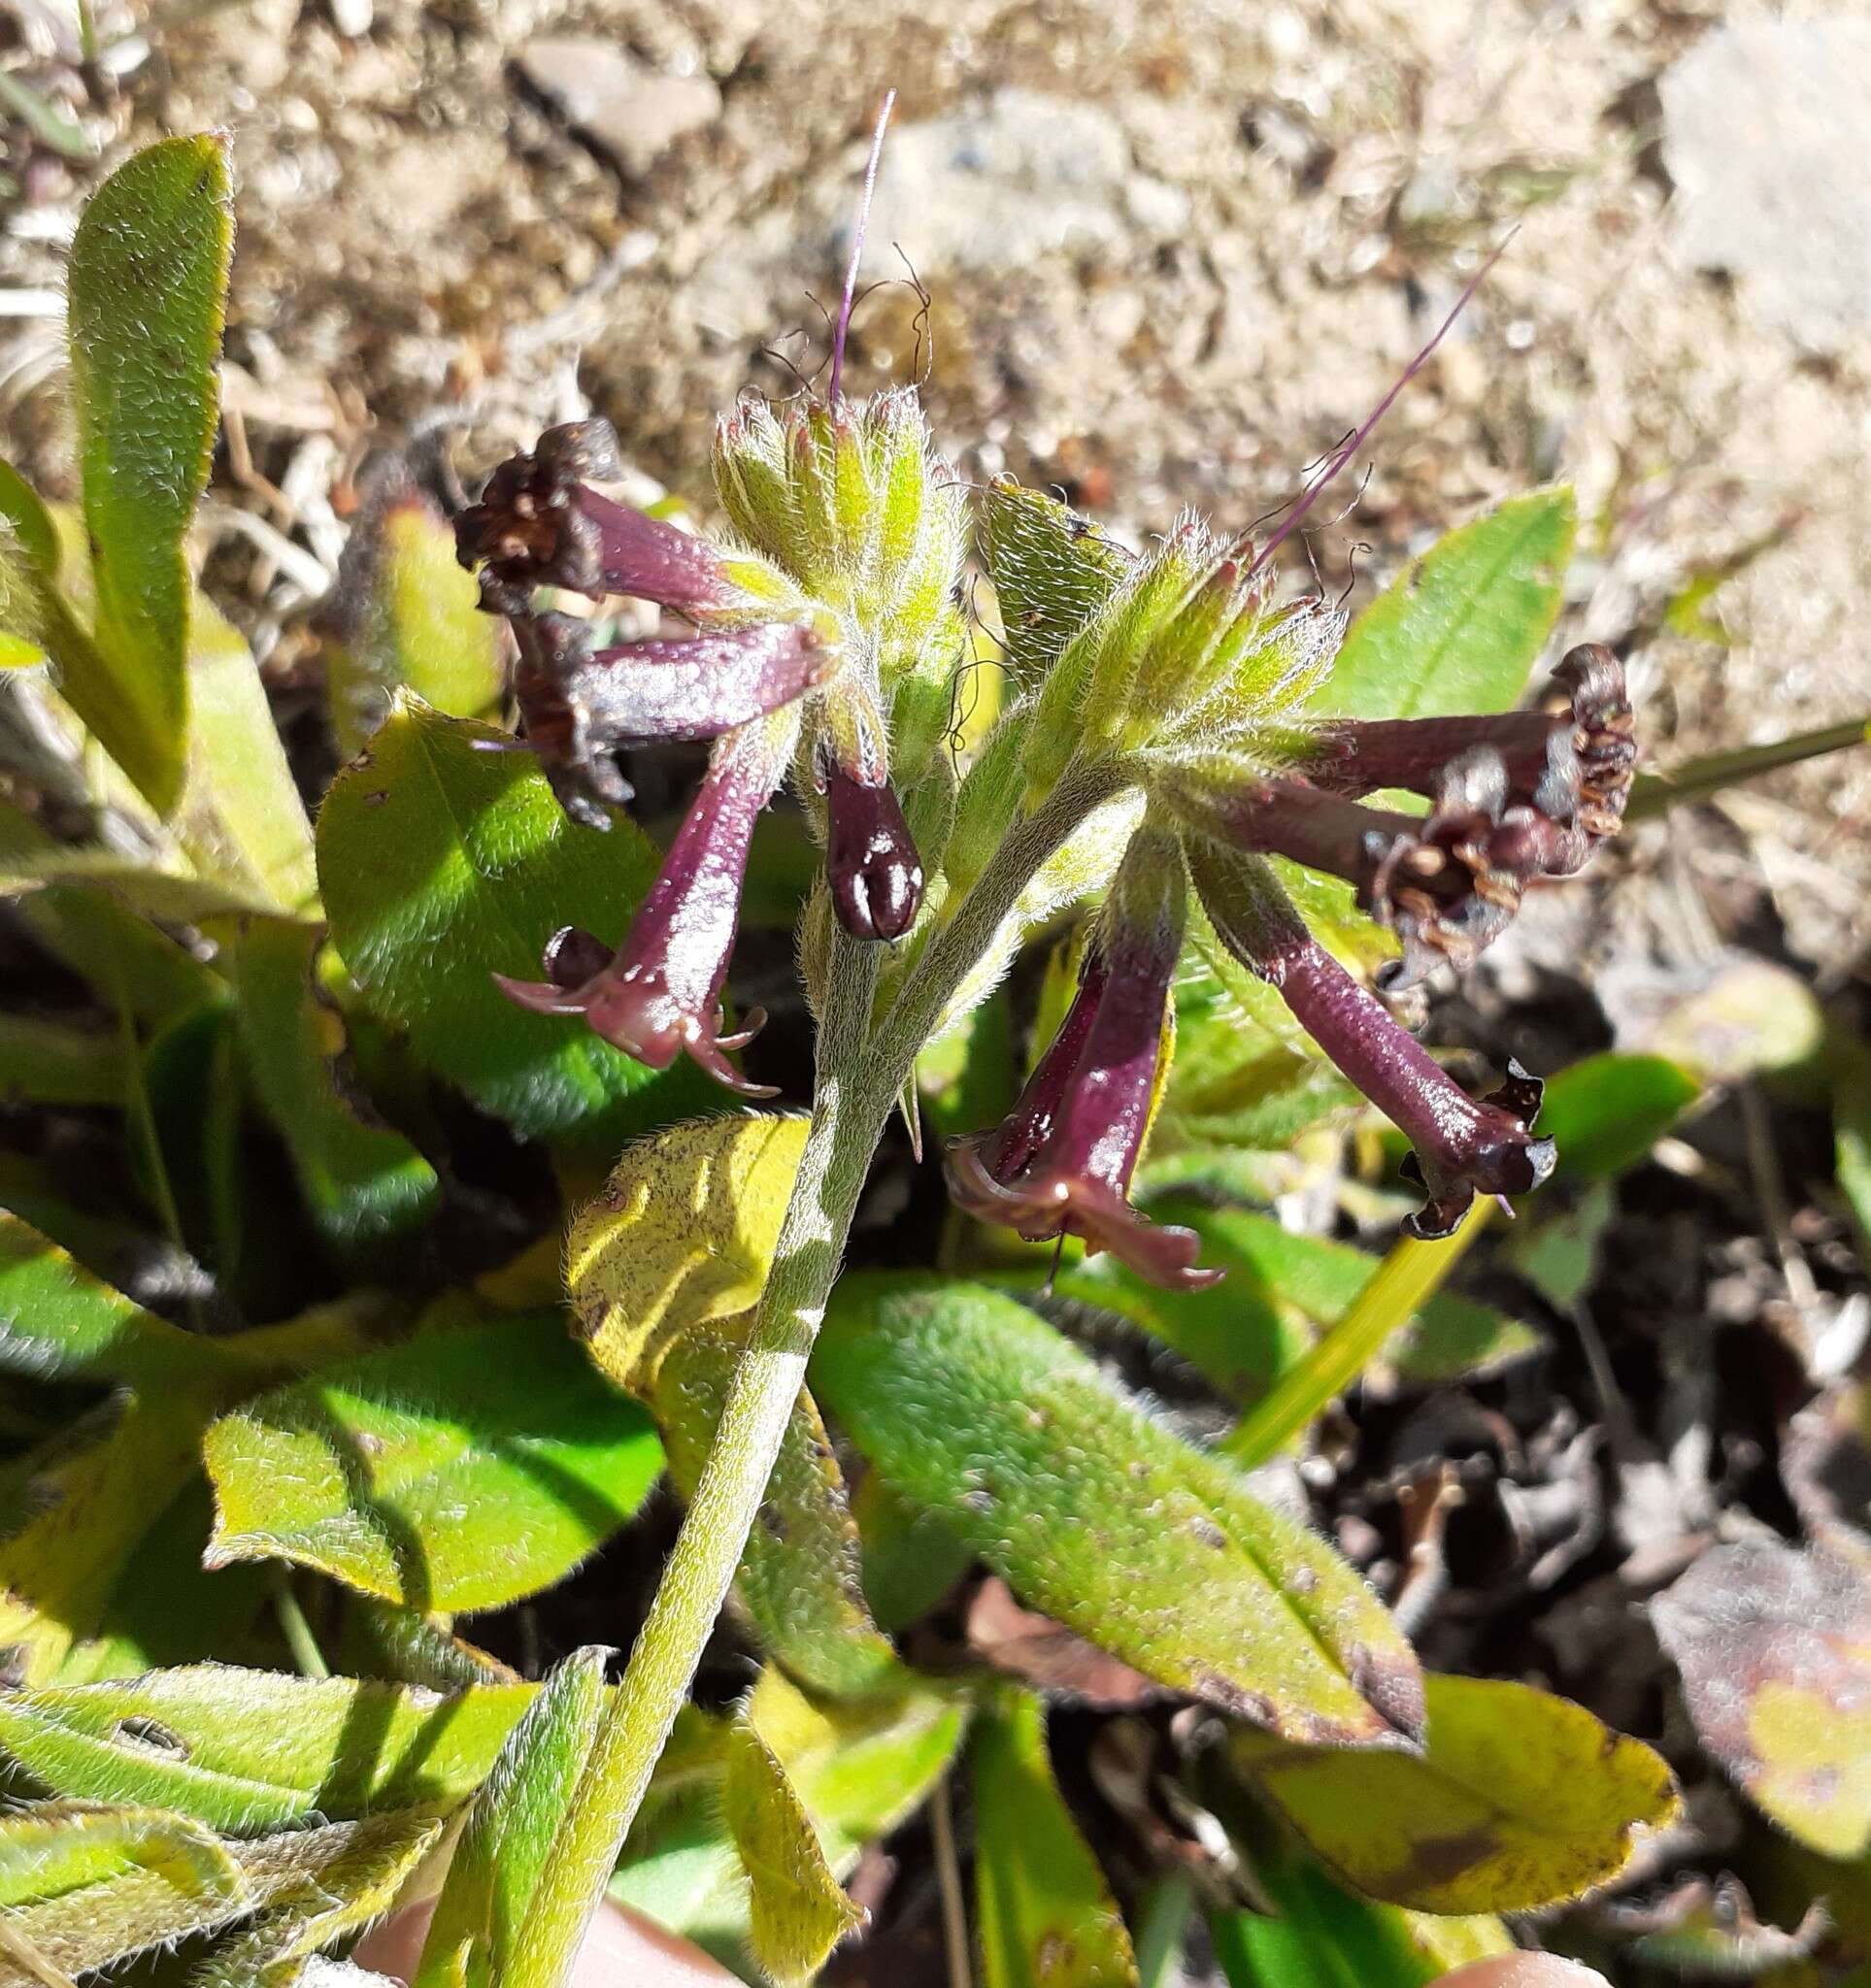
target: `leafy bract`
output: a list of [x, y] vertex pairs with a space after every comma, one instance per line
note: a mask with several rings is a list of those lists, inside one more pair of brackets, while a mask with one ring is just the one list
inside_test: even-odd
[[1658, 1640], [1680, 1670], [1688, 1709], [1701, 1742], [1771, 1818], [1808, 1846], [1831, 1858], [1855, 1858], [1871, 1847], [1871, 1579], [1859, 1556], [1759, 1539], [1713, 1547], [1650, 1606]]
[[69, 279], [72, 382], [85, 521], [94, 552], [99, 677], [66, 674], [65, 692], [89, 727], [160, 812], [180, 796], [190, 727], [187, 683], [189, 588], [183, 541], [206, 480], [217, 414], [217, 360], [233, 235], [226, 144], [216, 136], [166, 139], [132, 155], [98, 188], [82, 215], [73, 244]]
[[528, 1981], [526, 1930], [530, 1905], [554, 1839], [565, 1823], [602, 1711], [604, 1651], [583, 1648], [557, 1667], [512, 1732], [475, 1798], [425, 1942], [416, 1988], [523, 1988]]
[[249, 1837], [324, 1817], [344, 1820], [414, 1806], [451, 1806], [479, 1786], [537, 1687], [522, 1684], [479, 1686], [453, 1692], [344, 1678], [311, 1679], [211, 1664], [151, 1673], [129, 1680], [0, 1693], [0, 1750], [56, 1795], [90, 1803], [126, 1804], [170, 1808], [223, 1833]]
[[661, 1451], [644, 1412], [605, 1384], [550, 1313], [427, 1334], [266, 1395], [214, 1423], [203, 1445], [218, 1507], [209, 1564], [276, 1556], [317, 1569], [363, 1592], [427, 1612], [498, 1607], [554, 1583], [636, 1512], [661, 1470]]
[[1047, 1755], [1044, 1706], [1030, 1693], [1004, 1689], [976, 1725], [971, 1751], [977, 1832], [976, 1877], [980, 1938], [986, 1988], [1022, 1988], [1042, 1980], [1052, 1988], [1118, 1988], [1138, 1978], [1129, 1935], [1103, 1874], [1059, 1794]]
[[1574, 543], [1575, 515], [1571, 491], [1558, 487], [1515, 498], [1446, 537], [1408, 568], [1354, 622], [1316, 704], [1320, 710], [1364, 719], [1420, 717], [1505, 710], [1516, 702], [1558, 613], [1563, 574]]
[[1647, 1745], [1612, 1732], [1585, 1708], [1520, 1683], [1429, 1674], [1424, 1679], [1429, 1722], [1423, 1754], [1294, 1747], [1243, 1728], [1230, 1738], [1231, 1757], [1281, 1808], [1312, 1849], [1357, 1889], [1375, 1898], [1428, 1912], [1463, 1914], [1530, 1909], [1571, 1898], [1617, 1875], [1632, 1855], [1637, 1834], [1671, 1822], [1679, 1806], [1669, 1768]]
[[616, 940], [654, 874], [656, 855], [639, 830], [622, 820], [601, 835], [569, 823], [531, 755], [511, 751], [512, 739], [487, 727], [443, 716], [404, 692], [367, 748], [333, 782], [317, 823], [318, 875], [337, 950], [375, 1011], [404, 1030], [419, 1058], [524, 1135], [614, 1143], [661, 1115], [653, 1099], [675, 1102], [685, 1079], [657, 1076], [575, 1022], [554, 1021], [522, 1011], [499, 993], [492, 974], [536, 978], [543, 945], [557, 928], [572, 923]]
[[982, 498], [980, 539], [1000, 613], [1006, 667], [1019, 687], [1035, 685], [1053, 665], [1070, 637], [1088, 621], [1130, 569], [1129, 557], [1057, 499], [1002, 478], [989, 486]]
[[1420, 1724], [1420, 1673], [1406, 1640], [1361, 1582], [1322, 1541], [1251, 1498], [1232, 1470], [1182, 1441], [1106, 1381], [1089, 1360], [1010, 1297], [927, 1276], [848, 1276], [837, 1288], [811, 1370], [814, 1386], [874, 1466], [911, 1502], [939, 1510], [1027, 1602], [1153, 1678], [1292, 1737], [1391, 1745]]

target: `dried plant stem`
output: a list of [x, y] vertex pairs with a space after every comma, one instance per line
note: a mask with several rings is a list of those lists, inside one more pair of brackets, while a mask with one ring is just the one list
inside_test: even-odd
[[1044, 861], [1119, 783], [1116, 775], [1062, 782], [1037, 812], [1012, 831], [955, 918], [933, 940], [874, 1040], [868, 1040], [880, 949], [835, 935], [818, 1041], [815, 1105], [804, 1153], [762, 1299], [724, 1400], [718, 1431], [651, 1608], [591, 1747], [565, 1829], [551, 1847], [535, 1899], [529, 1931], [528, 1988], [563, 1988], [740, 1563], [799, 1391], [874, 1152], [922, 1039]]

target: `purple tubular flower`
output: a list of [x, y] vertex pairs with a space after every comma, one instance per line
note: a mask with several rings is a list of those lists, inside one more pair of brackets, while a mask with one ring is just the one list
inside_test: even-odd
[[480, 502], [459, 514], [455, 521], [457, 555], [464, 567], [482, 567], [482, 605], [491, 613], [524, 615], [538, 584], [552, 584], [592, 596], [628, 595], [691, 614], [753, 607], [752, 598], [728, 578], [721, 556], [704, 541], [592, 491], [582, 479], [613, 480], [622, 474], [615, 432], [607, 421], [593, 420], [548, 429], [530, 454], [521, 453], [501, 464], [489, 479]]
[[770, 1096], [772, 1088], [749, 1083], [728, 1062], [726, 1052], [743, 1046], [764, 1023], [764, 1013], [755, 1010], [738, 1035], [721, 1037], [721, 996], [733, 943], [749, 848], [755, 820], [784, 777], [795, 727], [786, 719], [768, 719], [725, 735], [717, 747], [694, 802], [618, 952], [606, 960], [592, 936], [570, 926], [555, 934], [546, 949], [542, 983], [493, 976], [504, 994], [543, 1015], [583, 1015], [597, 1035], [652, 1068], [664, 1069], [685, 1051], [712, 1077], [746, 1097]]
[[1477, 1192], [1503, 1197], [1527, 1193], [1549, 1177], [1557, 1157], [1554, 1142], [1531, 1136], [1544, 1086], [1513, 1063], [1506, 1085], [1484, 1101], [1470, 1099], [1369, 993], [1316, 943], [1264, 861], [1193, 839], [1187, 853], [1198, 892], [1219, 935], [1245, 964], [1278, 989], [1295, 1016], [1349, 1079], [1410, 1138], [1415, 1152], [1404, 1172], [1426, 1189], [1427, 1203], [1405, 1226], [1424, 1241], [1447, 1237], [1460, 1223]]
[[835, 764], [827, 772], [827, 870], [834, 908], [843, 929], [855, 939], [894, 941], [911, 929], [921, 901], [924, 878], [920, 857], [894, 792], [886, 780], [873, 784], [854, 779]]
[[[1222, 1275], [1193, 1266], [1200, 1241], [1189, 1229], [1150, 1223], [1125, 1198], [1150, 1120], [1173, 975], [1181, 947], [1186, 882], [1173, 839], [1148, 828], [1139, 831], [1086, 952], [1073, 1005], [1009, 1115], [997, 1127], [951, 1142], [945, 1164], [952, 1199], [976, 1218], [1011, 1227], [1031, 1242], [1078, 1234], [1094, 1253], [1108, 1249], [1139, 1276], [1165, 1288], [1200, 1289]], [[1167, 858], [1174, 861], [1173, 887], [1163, 889]]]
[[712, 739], [791, 704], [820, 681], [834, 658], [807, 625], [782, 621], [680, 640], [650, 640], [593, 651], [586, 624], [566, 615], [518, 616], [513, 621], [520, 657], [514, 687], [527, 736], [569, 811], [582, 821], [608, 826], [600, 803], [626, 801], [630, 793], [609, 757], [623, 747], [645, 744]]

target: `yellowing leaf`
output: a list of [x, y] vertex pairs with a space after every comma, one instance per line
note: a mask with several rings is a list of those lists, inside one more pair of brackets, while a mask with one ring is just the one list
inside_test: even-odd
[[1858, 1559], [1759, 1540], [1718, 1546], [1704, 1553], [1650, 1608], [1658, 1639], [1681, 1672], [1687, 1706], [1701, 1741], [1768, 1815], [1808, 1846], [1831, 1858], [1854, 1858], [1871, 1846], [1871, 1576]]
[[981, 1946], [987, 1988], [1119, 1988], [1136, 1981], [1136, 1965], [1125, 1924], [1101, 1871], [1059, 1794], [1047, 1757], [1044, 1706], [1030, 1693], [1007, 1691], [977, 1725], [972, 1751], [977, 1829], [976, 1877]]
[[189, 1988], [301, 1988], [304, 1962], [323, 1947], [388, 1911], [418, 1864], [438, 1842], [444, 1826], [443, 1818], [418, 1810], [291, 1832], [234, 1846], [234, 1853], [267, 1909], [248, 1930], [221, 1946], [190, 1977]]
[[838, 1939], [864, 1916], [839, 1886], [827, 1866], [810, 1821], [782, 1766], [745, 1713], [727, 1731], [720, 1795], [721, 1810], [751, 1882], [750, 1928], [752, 1947], [764, 1971], [781, 1984], [806, 1981], [817, 1972]]
[[1359, 1890], [1381, 1900], [1434, 1913], [1466, 1914], [1532, 1909], [1574, 1897], [1616, 1876], [1631, 1856], [1638, 1833], [1673, 1821], [1679, 1806], [1669, 1768], [1647, 1745], [1613, 1732], [1583, 1707], [1520, 1683], [1432, 1674], [1424, 1678], [1429, 1722], [1422, 1755], [1291, 1746], [1244, 1729], [1231, 1736], [1231, 1753], [1321, 1858]]
[[599, 1367], [623, 1386], [643, 1388], [672, 1337], [697, 1325], [733, 1316], [755, 1304], [763, 1288], [807, 1134], [805, 1119], [769, 1116], [722, 1116], [673, 1128], [631, 1146], [618, 1163], [603, 1193], [581, 1212], [567, 1240], [567, 1291]]

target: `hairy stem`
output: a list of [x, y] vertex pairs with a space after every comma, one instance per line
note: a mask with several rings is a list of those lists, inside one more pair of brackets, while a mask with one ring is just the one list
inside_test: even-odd
[[645, 1624], [593, 1741], [565, 1830], [550, 1853], [532, 1909], [528, 1981], [535, 1988], [562, 1988], [737, 1571], [800, 1388], [875, 1149], [922, 1040], [1040, 867], [1084, 818], [1122, 785], [1118, 774], [1103, 772], [1064, 779], [1035, 813], [1013, 829], [955, 916], [933, 940], [875, 1037], [867, 1041], [880, 948], [834, 934], [818, 1040], [814, 1111], [801, 1165], [758, 1310], [726, 1394], [717, 1434]]

